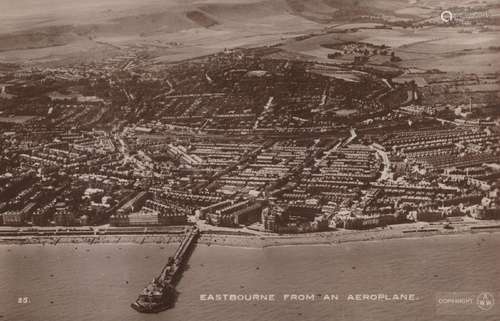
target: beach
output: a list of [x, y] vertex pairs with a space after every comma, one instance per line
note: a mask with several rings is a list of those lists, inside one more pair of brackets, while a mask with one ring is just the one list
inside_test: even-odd
[[[395, 225], [367, 230], [348, 230], [342, 229], [313, 233], [279, 235], [271, 233], [258, 233], [252, 234], [247, 231], [209, 230], [202, 231], [198, 243], [209, 246], [225, 246], [259, 248], [278, 246], [309, 245], [334, 245], [349, 242], [357, 242], [396, 239], [407, 239], [437, 236], [500, 232], [500, 221], [473, 221], [471, 222], [462, 222], [449, 225], [442, 223], [432, 223], [418, 224], [414, 223]], [[107, 235], [37, 235], [11, 236], [6, 237], [0, 236], [0, 244], [43, 244], [52, 245], [72, 243], [105, 244], [122, 243], [145, 244], [166, 244], [179, 243], [184, 235], [178, 233], [152, 234], [145, 232], [141, 234]]]
[[286, 235], [242, 236], [203, 233], [197, 243], [212, 246], [216, 245], [221, 246], [250, 247], [261, 248], [279, 246], [308, 245], [335, 245], [350, 242], [358, 242], [397, 239], [409, 239], [431, 237], [436, 236], [461, 235], [483, 233], [493, 233], [500, 232], [500, 226], [497, 221], [490, 221], [477, 224], [465, 224], [447, 230], [442, 224], [426, 225], [404, 224], [400, 226], [396, 225], [384, 228], [379, 228], [368, 230], [342, 230], [314, 233]]

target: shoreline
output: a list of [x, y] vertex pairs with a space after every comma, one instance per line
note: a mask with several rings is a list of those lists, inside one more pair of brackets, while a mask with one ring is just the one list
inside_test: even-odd
[[[241, 237], [237, 236], [228, 236], [217, 238], [203, 239], [204, 234], [197, 243], [206, 246], [222, 246], [246, 248], [262, 248], [301, 246], [330, 246], [341, 245], [345, 243], [374, 242], [388, 240], [403, 239], [407, 240], [429, 238], [431, 237], [462, 236], [470, 234], [491, 234], [500, 232], [500, 225], [494, 228], [490, 227], [474, 229], [460, 230], [438, 230], [430, 232], [423, 232], [403, 233], [399, 230], [358, 231], [357, 233], [353, 233], [333, 234], [336, 232], [324, 232], [330, 234], [319, 236], [321, 235], [295, 237], [285, 236], [271, 236], [257, 237], [249, 242], [242, 243]], [[218, 241], [213, 242], [214, 239]]]
[[7, 237], [0, 237], [0, 246], [5, 245], [46, 245], [69, 244], [87, 244], [91, 245], [96, 244], [171, 244], [181, 243], [182, 235], [175, 235], [169, 234], [163, 235], [146, 234], [142, 235], [107, 235], [85, 236], [80, 236], [76, 235], [72, 236], [29, 236]]
[[[421, 226], [392, 226], [388, 228], [379, 228], [371, 230], [341, 230], [302, 234], [278, 235], [267, 234], [263, 235], [249, 235], [208, 231], [203, 231], [197, 243], [206, 246], [225, 246], [243, 248], [262, 249], [270, 247], [289, 246], [332, 246], [346, 243], [389, 240], [394, 239], [419, 239], [436, 236], [462, 235], [484, 233], [500, 233], [500, 222], [492, 221], [481, 224], [462, 224], [451, 229], [445, 229], [443, 224], [427, 225], [425, 229]], [[80, 244], [78, 243], [97, 244], [179, 244], [184, 234], [145, 234], [101, 235], [40, 235], [18, 236], [0, 236], [0, 245], [35, 245]]]

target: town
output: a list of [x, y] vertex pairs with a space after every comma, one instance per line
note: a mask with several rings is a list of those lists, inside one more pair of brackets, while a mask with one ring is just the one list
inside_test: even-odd
[[[198, 225], [202, 230], [243, 231], [288, 234], [383, 227], [410, 222], [466, 222], [500, 219], [500, 135], [498, 101], [476, 100], [454, 101], [455, 93], [449, 90], [451, 104], [436, 100], [434, 91], [446, 81], [459, 86], [498, 86], [494, 77], [451, 79], [434, 71], [428, 77], [370, 72], [357, 61], [351, 67], [357, 69], [356, 82], [337, 75], [347, 72], [332, 64], [279, 58], [280, 48], [266, 47], [237, 49], [171, 64], [158, 64], [136, 54], [109, 59], [103, 62], [52, 68], [24, 68], [2, 65], [0, 107], [0, 224], [9, 227], [74, 227], [78, 226], [143, 227]], [[343, 52], [365, 55], [365, 44], [346, 43]]]

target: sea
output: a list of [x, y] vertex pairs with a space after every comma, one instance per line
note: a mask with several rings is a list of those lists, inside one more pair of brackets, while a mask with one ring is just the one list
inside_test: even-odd
[[[500, 233], [475, 234], [346, 243], [328, 246], [316, 245], [267, 247], [262, 249], [199, 245], [195, 249], [178, 287], [179, 295], [174, 308], [157, 314], [140, 314], [129, 306], [148, 282], [159, 273], [168, 256], [175, 252], [175, 244], [102, 244], [0, 245], [0, 321], [139, 321], [160, 320], [183, 321], [199, 320], [206, 321], [278, 321], [311, 320], [326, 321], [343, 320], [364, 321], [459, 320], [463, 321], [500, 320], [497, 307], [500, 303]], [[441, 295], [456, 295], [462, 293], [489, 293], [497, 298], [497, 306], [479, 309], [475, 300], [464, 315], [457, 309], [440, 310], [438, 301]], [[218, 295], [258, 295], [262, 300], [211, 300]], [[382, 300], [370, 300], [380, 294], [384, 295]], [[395, 296], [401, 300], [386, 300]]]

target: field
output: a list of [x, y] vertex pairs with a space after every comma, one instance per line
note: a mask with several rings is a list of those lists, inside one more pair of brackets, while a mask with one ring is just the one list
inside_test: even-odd
[[[319, 24], [290, 11], [285, 1], [257, 1], [253, 0], [215, 1], [147, 0], [143, 1], [127, 0], [92, 0], [81, 2], [74, 0], [48, 0], [42, 4], [36, 0], [21, 0], [8, 3], [4, 1], [0, 2], [0, 11], [4, 17], [0, 21], [0, 62], [32, 63], [76, 59], [78, 55], [91, 53], [97, 59], [102, 59], [131, 50], [149, 50], [161, 60], [183, 59], [219, 51], [231, 47], [250, 45], [273, 44], [285, 37], [300, 35], [308, 30], [321, 28]], [[172, 42], [179, 43], [173, 48], [169, 48]]]
[[[500, 64], [497, 51], [491, 48], [497, 45], [500, 38], [497, 30], [479, 32], [473, 27], [459, 29], [453, 28], [446, 28], [434, 26], [415, 30], [411, 30], [395, 27], [391, 29], [360, 29], [356, 32], [346, 33], [333, 33], [321, 35], [298, 41], [292, 40], [285, 43], [282, 48], [287, 51], [312, 57], [319, 61], [327, 61], [327, 55], [335, 51], [322, 47], [327, 44], [357, 41], [378, 45], [390, 46], [402, 61], [396, 64], [403, 68], [414, 68], [424, 70], [437, 69], [448, 72], [481, 73], [500, 72]], [[371, 64], [382, 64], [388, 61], [387, 57], [379, 56], [374, 56], [369, 59]], [[347, 55], [330, 61], [337, 63], [345, 62]]]
[[162, 8], [164, 10], [182, 2], [175, 0], [147, 0], [138, 2], [134, 0], [90, 0], [86, 1], [64, 0], [47, 0], [43, 1], [35, 0], [18, 0], [14, 1], [0, 1], [0, 11], [2, 15], [0, 22], [0, 29], [2, 33], [13, 32], [49, 26], [62, 25], [75, 25], [93, 23], [100, 23], [128, 15], [150, 13]]
[[[349, 41], [361, 41], [377, 45], [384, 44], [394, 48], [403, 61], [398, 64], [405, 68], [429, 69], [438, 68], [445, 71], [482, 72], [498, 70], [500, 64], [494, 58], [495, 54], [487, 48], [498, 44], [498, 29], [479, 33], [471, 27], [453, 28], [425, 27], [415, 30], [396, 27], [389, 29], [380, 29], [382, 21], [367, 21], [364, 17], [368, 16], [387, 21], [434, 18], [441, 8], [466, 5], [472, 1], [404, 0], [292, 0], [91, 0], [84, 1], [67, 0], [19, 0], [15, 1], [0, 1], [0, 63], [73, 63], [81, 61], [96, 61], [119, 55], [146, 52], [157, 61], [174, 61], [214, 53], [227, 48], [268, 45], [283, 43], [284, 55], [299, 57], [326, 62], [332, 62], [327, 57], [331, 51], [321, 44]], [[388, 59], [380, 56], [372, 56], [370, 64], [386, 64]], [[340, 64], [350, 62], [354, 57], [345, 57], [332, 61]], [[310, 37], [298, 41], [293, 39], [301, 34]], [[355, 32], [338, 32], [355, 28]], [[483, 2], [493, 4], [492, 0]]]
[[[110, 56], [121, 54], [131, 48], [148, 51], [160, 60], [168, 61], [206, 54], [232, 47], [273, 44], [295, 36], [307, 34], [340, 24], [346, 24], [351, 19], [368, 14], [378, 14], [390, 17], [397, 15], [397, 11], [410, 7], [408, 0], [359, 0], [355, 4], [350, 0], [183, 0], [90, 0], [86, 1], [68, 0], [17, 0], [19, 1], [0, 1], [0, 62], [52, 62], [61, 59], [71, 61], [77, 59], [78, 54], [85, 53], [87, 59], [103, 59]], [[402, 12], [400, 18], [417, 17], [421, 12], [412, 13], [408, 10]], [[307, 55], [317, 56], [325, 54], [312, 47]], [[173, 48], [168, 48], [171, 42], [179, 43]], [[98, 54], [86, 55], [93, 52]], [[103, 48], [103, 44], [110, 47]]]

